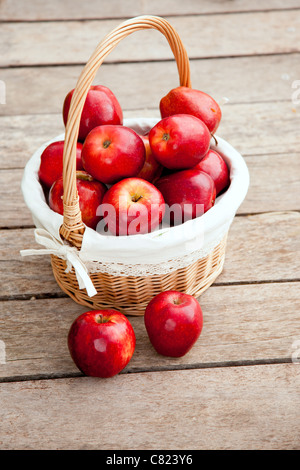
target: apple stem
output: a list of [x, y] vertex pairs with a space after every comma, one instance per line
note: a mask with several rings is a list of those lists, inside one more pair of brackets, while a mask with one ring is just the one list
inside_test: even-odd
[[144, 197], [142, 196], [133, 196], [132, 199], [133, 202], [137, 202]]
[[94, 180], [93, 177], [86, 172], [84, 171], [76, 171], [76, 179], [84, 181], [92, 181]]
[[216, 138], [212, 133], [211, 135], [214, 140], [215, 142], [216, 147], [218, 144], [218, 142]]
[[111, 143], [111, 141], [109, 140], [107, 140], [103, 142], [103, 146], [105, 149], [108, 148]]

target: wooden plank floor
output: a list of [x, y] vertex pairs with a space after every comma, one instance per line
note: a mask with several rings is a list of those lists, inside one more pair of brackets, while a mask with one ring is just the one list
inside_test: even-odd
[[[300, 110], [300, 7], [298, 0], [265, 0], [217, 1], [199, 0], [104, 2], [54, 1], [46, 3], [39, 0], [17, 4], [16, 0], [3, 0], [0, 4], [0, 79], [6, 86], [6, 103], [0, 105], [0, 393], [0, 449], [112, 449], [121, 450], [240, 449], [299, 450], [300, 446], [300, 156], [299, 148]], [[141, 14], [151, 14], [165, 16], [178, 31], [190, 57], [192, 85], [213, 95], [222, 105], [223, 119], [217, 133], [242, 152], [248, 166], [251, 180], [249, 191], [230, 229], [224, 269], [214, 284], [198, 299], [204, 314], [203, 332], [193, 349], [183, 358], [175, 359], [158, 356], [149, 343], [142, 318], [129, 317], [137, 336], [137, 344], [133, 359], [120, 375], [105, 380], [84, 377], [72, 362], [67, 348], [66, 339], [71, 322], [86, 308], [75, 303], [62, 292], [54, 280], [49, 259], [42, 256], [22, 260], [19, 250], [35, 247], [32, 218], [23, 201], [20, 186], [24, 165], [40, 145], [63, 132], [62, 103], [66, 94], [75, 84], [84, 64], [104, 35], [123, 20]], [[95, 81], [110, 87], [119, 98], [125, 116], [159, 116], [158, 105], [161, 96], [178, 84], [177, 69], [166, 41], [155, 31], [138, 32], [121, 43], [100, 68]]]

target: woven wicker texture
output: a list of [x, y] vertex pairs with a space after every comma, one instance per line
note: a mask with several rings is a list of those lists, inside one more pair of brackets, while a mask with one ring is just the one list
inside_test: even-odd
[[[225, 255], [226, 237], [214, 248], [210, 254], [185, 268], [179, 269], [165, 275], [139, 276], [116, 276], [102, 272], [92, 273], [90, 276], [98, 294], [90, 298], [85, 291], [79, 289], [74, 269], [66, 274], [66, 262], [55, 256], [51, 256], [52, 265], [54, 276], [61, 289], [77, 302], [92, 309], [114, 308], [121, 311], [127, 315], [143, 315], [148, 303], [154, 295], [167, 290], [175, 290], [198, 296], [211, 285], [222, 271]], [[104, 38], [90, 58], [79, 77], [71, 102], [65, 136], [63, 175], [64, 187], [64, 209], [63, 224], [60, 231], [63, 238], [76, 247], [80, 249], [85, 228], [82, 221], [76, 184], [76, 146], [81, 114], [88, 91], [95, 77], [97, 71], [105, 58], [123, 38], [136, 31], [144, 29], [158, 29], [167, 39], [177, 64], [180, 85], [191, 87], [189, 60], [185, 49], [177, 33], [167, 20], [159, 17], [141, 16], [124, 22]]]
[[84, 290], [79, 290], [74, 268], [71, 272], [66, 273], [66, 262], [55, 256], [51, 256], [51, 262], [55, 278], [61, 289], [78, 303], [87, 306], [92, 309], [102, 309], [109, 308], [116, 309], [127, 315], [143, 315], [146, 307], [150, 300], [156, 295], [163, 291], [174, 290], [187, 293], [196, 297], [206, 290], [215, 280], [221, 272], [224, 264], [226, 243], [226, 235], [221, 243], [215, 247], [213, 251], [206, 257], [201, 259], [185, 268], [179, 269], [165, 275], [157, 275], [144, 277], [140, 276], [113, 276], [109, 274], [101, 273], [91, 273], [91, 279], [98, 293], [90, 298]]

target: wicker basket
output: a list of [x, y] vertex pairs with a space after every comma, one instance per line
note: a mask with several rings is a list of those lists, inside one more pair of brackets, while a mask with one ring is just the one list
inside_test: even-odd
[[214, 281], [222, 271], [225, 256], [226, 236], [213, 250], [209, 255], [184, 268], [179, 269], [164, 275], [140, 276], [114, 276], [110, 274], [98, 272], [90, 275], [92, 281], [97, 291], [95, 296], [89, 297], [85, 290], [79, 290], [75, 272], [66, 273], [66, 262], [58, 257], [52, 255], [51, 260], [54, 276], [61, 289], [65, 292], [78, 303], [94, 309], [103, 308], [108, 308], [117, 309], [127, 315], [143, 315], [146, 307], [150, 300], [157, 294], [163, 291], [174, 290], [187, 293], [196, 297], [206, 290]]
[[[227, 231], [208, 254], [186, 266], [165, 274], [145, 275], [114, 275], [103, 272], [94, 272], [89, 275], [97, 291], [96, 295], [90, 297], [85, 289], [80, 289], [74, 269], [67, 269], [67, 262], [59, 256], [51, 254], [51, 260], [54, 276], [61, 289], [78, 303], [93, 309], [114, 308], [128, 315], [143, 315], [148, 302], [161, 291], [174, 290], [185, 292], [194, 296], [198, 296], [210, 286], [222, 271], [224, 261], [227, 236]], [[179, 81], [182, 86], [191, 87], [189, 61], [186, 51], [177, 33], [169, 23], [164, 18], [149, 16], [141, 16], [125, 22], [108, 34], [98, 46], [84, 68], [77, 82], [70, 107], [68, 121], [66, 125], [65, 138], [63, 171], [64, 189], [64, 209], [63, 222], [60, 228], [60, 236], [72, 246], [80, 250], [84, 233], [86, 228], [82, 221], [76, 184], [76, 148], [80, 119], [86, 96], [98, 69], [105, 58], [123, 38], [138, 30], [154, 28], [161, 32], [167, 39], [176, 61], [179, 75]]]

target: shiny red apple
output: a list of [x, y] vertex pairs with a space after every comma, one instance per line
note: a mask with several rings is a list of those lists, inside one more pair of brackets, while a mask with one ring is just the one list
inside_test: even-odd
[[100, 208], [100, 213], [103, 217], [102, 223], [107, 225], [108, 230], [115, 235], [132, 235], [152, 232], [161, 223], [165, 210], [165, 206], [163, 197], [161, 193], [152, 183], [140, 178], [127, 178], [110, 187], [103, 199], [103, 202]]
[[163, 170], [163, 166], [155, 159], [151, 150], [149, 139], [149, 135], [140, 135], [144, 143], [146, 152], [145, 157], [145, 162], [143, 167], [137, 176], [138, 177], [146, 180], [153, 183], [161, 176]]
[[119, 125], [103, 125], [95, 128], [90, 132], [85, 140], [82, 151], [82, 160], [85, 170], [95, 178], [105, 184], [113, 184], [125, 178], [136, 176], [142, 168], [145, 162], [145, 147], [142, 139], [135, 131], [127, 127]]
[[[64, 141], [57, 141], [48, 145], [42, 153], [41, 158], [38, 174], [39, 178], [41, 182], [46, 188], [50, 188], [55, 181], [62, 175], [63, 171], [63, 159]], [[83, 170], [82, 162], [81, 157], [82, 148], [82, 144], [78, 142], [76, 149], [76, 170]]]
[[162, 118], [176, 114], [181, 114], [181, 113], [193, 115], [197, 117], [205, 123], [211, 133], [214, 134], [218, 128], [222, 115], [220, 107], [216, 101], [208, 94], [198, 90], [182, 86], [173, 89], [164, 97], [160, 100], [160, 110]]
[[159, 354], [172, 357], [182, 357], [191, 349], [199, 337], [201, 333], [203, 325], [203, 316], [201, 307], [195, 298], [191, 295], [175, 291], [164, 291], [155, 296], [149, 303], [145, 311], [144, 318], [145, 327], [152, 345]]
[[[107, 87], [100, 85], [95, 85], [90, 87], [88, 92], [81, 116], [80, 121], [78, 140], [83, 142], [90, 131], [97, 126], [105, 124], [112, 124], [123, 125], [123, 114], [121, 106], [113, 92]], [[63, 105], [63, 121], [66, 126], [71, 100], [74, 92], [73, 88], [66, 96]]]
[[86, 312], [78, 316], [72, 324], [68, 334], [68, 346], [70, 354], [75, 364], [85, 375], [89, 376], [106, 378], [114, 376], [123, 370], [132, 358], [135, 349], [136, 339], [133, 328], [126, 316], [115, 310], [94, 310]]
[[[102, 204], [103, 197], [107, 190], [105, 185], [95, 180], [85, 171], [76, 171], [76, 181], [79, 198], [79, 206], [81, 211], [83, 223], [91, 228], [96, 229], [97, 225], [101, 218], [97, 213], [98, 207]], [[61, 176], [52, 186], [49, 193], [49, 205], [52, 210], [63, 215], [63, 179]]]
[[209, 148], [211, 137], [209, 130], [203, 122], [196, 117], [185, 114], [179, 114], [165, 118], [160, 121], [150, 130], [149, 137], [150, 146], [154, 156], [159, 163], [168, 169], [179, 170], [191, 168], [198, 164], [207, 152]]
[[168, 214], [170, 225], [177, 225], [200, 216], [210, 209], [215, 204], [216, 191], [214, 183], [211, 177], [206, 173], [200, 170], [194, 169], [190, 169], [173, 173], [162, 177], [156, 182], [156, 186], [160, 191], [164, 198], [168, 212], [166, 210], [166, 218]]
[[199, 164], [195, 166], [195, 169], [201, 170], [210, 175], [213, 180], [215, 184], [216, 190], [216, 195], [218, 195], [221, 191], [229, 186], [230, 182], [230, 177], [229, 170], [226, 163], [220, 154], [214, 150], [210, 149], [203, 159], [201, 160]]

